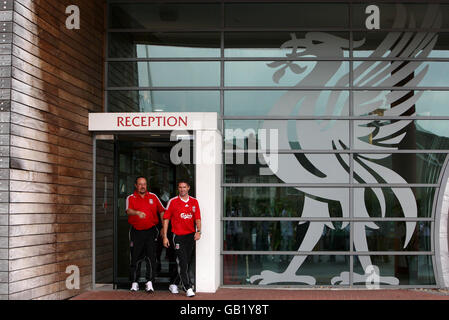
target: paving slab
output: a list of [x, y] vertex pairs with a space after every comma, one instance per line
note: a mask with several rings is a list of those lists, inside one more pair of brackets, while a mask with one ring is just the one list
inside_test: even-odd
[[292, 290], [252, 289], [219, 288], [216, 293], [196, 293], [196, 297], [190, 298], [186, 297], [183, 291], [176, 295], [166, 291], [157, 291], [151, 294], [143, 291], [135, 292], [131, 292], [128, 290], [96, 290], [88, 291], [72, 298], [74, 300], [449, 300], [449, 291], [445, 290], [431, 289], [421, 289], [357, 290], [345, 290], [339, 289], [335, 290], [316, 290], [310, 289], [300, 290], [296, 289]]

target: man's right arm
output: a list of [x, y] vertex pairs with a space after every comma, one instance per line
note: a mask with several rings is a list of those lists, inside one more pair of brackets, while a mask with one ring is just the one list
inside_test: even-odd
[[162, 232], [163, 246], [167, 248], [170, 246], [169, 241], [167, 237], [168, 228], [170, 219], [172, 214], [172, 211], [171, 200], [170, 200], [167, 205], [167, 208], [164, 213], [162, 219], [163, 217], [162, 224], [163, 225]]
[[144, 218], [145, 217], [145, 213], [140, 211], [129, 208], [126, 211], [127, 214], [130, 215], [137, 215], [141, 218]]
[[169, 247], [169, 241], [167, 237], [167, 236], [169, 221], [168, 219], [164, 219], [163, 222], [162, 237], [163, 241], [163, 245], [167, 248]]
[[134, 209], [131, 207], [135, 206], [133, 205], [133, 201], [132, 196], [128, 196], [126, 200], [126, 208], [125, 213], [126, 211], [127, 215], [136, 215], [140, 217], [140, 218], [144, 218], [145, 217], [145, 213]]

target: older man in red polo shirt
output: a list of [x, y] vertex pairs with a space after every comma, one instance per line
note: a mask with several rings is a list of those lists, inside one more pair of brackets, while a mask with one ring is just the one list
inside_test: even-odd
[[188, 267], [191, 261], [195, 242], [201, 238], [201, 220], [199, 204], [197, 200], [188, 194], [191, 185], [186, 181], [183, 180], [178, 182], [178, 196], [173, 198], [168, 202], [166, 211], [163, 216], [163, 229], [162, 233], [163, 241], [163, 245], [168, 248], [170, 244], [167, 235], [168, 224], [170, 219], [172, 226], [173, 239], [178, 267], [178, 276], [168, 288], [173, 293], [178, 293], [177, 286], [181, 281], [188, 297], [192, 297], [196, 294], [193, 292], [191, 280], [188, 273]]
[[135, 185], [135, 189], [134, 193], [128, 196], [126, 200], [126, 212], [128, 215], [128, 222], [131, 226], [129, 235], [130, 239], [130, 251], [131, 255], [130, 268], [130, 281], [132, 281], [131, 291], [139, 291], [138, 280], [140, 276], [140, 269], [142, 261], [146, 261], [147, 265], [146, 272], [146, 286], [145, 290], [148, 292], [154, 292], [153, 286], [156, 270], [156, 242], [160, 231], [156, 227], [159, 222], [159, 216], [162, 218], [165, 209], [156, 195], [147, 191], [147, 180], [143, 176], [136, 178]]

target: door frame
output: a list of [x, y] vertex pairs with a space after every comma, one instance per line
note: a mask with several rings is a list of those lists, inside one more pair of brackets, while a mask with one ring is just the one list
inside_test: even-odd
[[193, 131], [194, 135], [193, 145], [195, 172], [195, 181], [196, 197], [199, 202], [202, 214], [202, 237], [196, 244], [196, 259], [195, 268], [196, 292], [214, 292], [219, 288], [221, 269], [220, 257], [221, 247], [220, 227], [221, 211], [221, 166], [222, 140], [221, 133], [218, 129], [218, 114], [214, 112], [166, 113], [151, 113], [89, 113], [89, 131], [93, 132], [93, 168], [92, 185], [93, 189], [92, 204], [92, 287], [96, 289], [95, 272], [95, 247], [96, 243], [95, 234], [95, 226], [96, 210], [95, 206], [96, 194], [96, 139], [109, 140], [114, 139], [114, 134], [160, 131]]

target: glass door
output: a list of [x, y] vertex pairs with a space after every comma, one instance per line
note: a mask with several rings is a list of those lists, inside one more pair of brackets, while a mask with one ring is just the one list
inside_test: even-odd
[[[194, 164], [184, 164], [174, 165], [170, 160], [170, 150], [177, 141], [170, 141], [170, 131], [143, 135], [118, 135], [116, 141], [115, 174], [116, 187], [115, 240], [115, 276], [114, 283], [119, 287], [126, 287], [130, 284], [128, 279], [130, 258], [129, 241], [129, 225], [127, 220], [126, 207], [126, 197], [134, 192], [134, 184], [137, 176], [146, 176], [148, 183], [148, 190], [158, 196], [165, 207], [170, 199], [177, 195], [176, 181], [180, 179], [186, 179], [191, 182], [191, 194], [194, 195]], [[169, 283], [170, 274], [176, 270], [174, 255], [163, 247], [159, 237], [157, 254], [158, 262], [156, 280], [154, 285], [156, 289], [162, 285]], [[146, 264], [142, 263], [141, 276], [145, 275]], [[157, 227], [161, 230], [161, 224]], [[146, 280], [141, 278], [142, 283]]]

